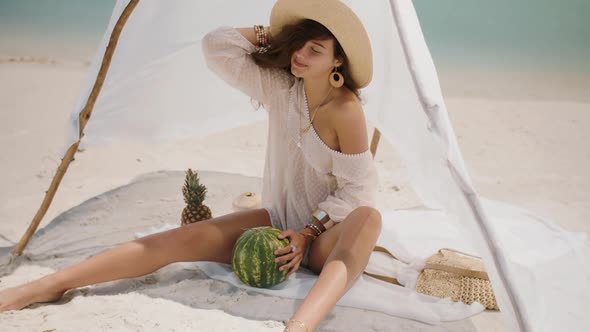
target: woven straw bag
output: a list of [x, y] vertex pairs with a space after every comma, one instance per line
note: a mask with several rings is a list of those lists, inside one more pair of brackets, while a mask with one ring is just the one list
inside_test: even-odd
[[[493, 310], [499, 310], [488, 276], [481, 258], [458, 251], [446, 248], [438, 250], [438, 252], [427, 259], [423, 270], [418, 277], [416, 287], [416, 291], [420, 293], [441, 298], [449, 298], [455, 302], [460, 301], [467, 304], [478, 302], [483, 305], [486, 309]], [[370, 276], [388, 282], [395, 284], [400, 285], [396, 279], [391, 277], [364, 272]], [[395, 258], [387, 249], [377, 246], [373, 251], [383, 252]]]

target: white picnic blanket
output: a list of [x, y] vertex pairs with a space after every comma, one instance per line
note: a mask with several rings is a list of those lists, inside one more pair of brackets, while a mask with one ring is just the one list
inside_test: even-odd
[[[337, 305], [373, 310], [430, 324], [464, 319], [483, 311], [483, 306], [478, 303], [467, 305], [420, 294], [414, 291], [416, 279], [425, 259], [441, 248], [448, 247], [477, 255], [466, 234], [442, 212], [435, 210], [412, 210], [383, 211], [383, 228], [378, 244], [386, 248], [397, 257], [399, 261], [381, 253], [374, 252], [365, 271], [394, 277], [407, 287], [390, 284], [365, 275], [359, 278], [351, 289], [338, 301]], [[581, 259], [590, 257], [585, 234], [567, 232], [525, 210], [499, 202], [483, 199], [484, 206], [489, 213], [495, 232], [508, 253], [507, 260], [511, 263], [509, 273], [517, 273], [516, 279], [521, 291], [532, 290], [540, 283], [554, 286], [557, 291], [544, 294], [529, 293], [541, 307], [551, 301], [562, 301], [564, 306], [580, 306], [584, 300], [589, 301], [588, 282], [584, 283], [578, 278], [586, 278], [589, 266], [580, 266]], [[183, 264], [196, 265], [212, 278], [224, 281], [243, 288], [274, 296], [303, 299], [312, 287], [317, 277], [310, 271], [302, 268], [283, 283], [268, 289], [250, 287], [242, 283], [233, 273], [230, 265], [211, 262], [196, 262]], [[135, 235], [141, 236], [175, 227], [171, 225], [166, 227]], [[585, 273], [571, 273], [576, 269], [584, 269]], [[567, 288], [567, 284], [580, 286]], [[571, 300], [563, 301], [567, 297]]]

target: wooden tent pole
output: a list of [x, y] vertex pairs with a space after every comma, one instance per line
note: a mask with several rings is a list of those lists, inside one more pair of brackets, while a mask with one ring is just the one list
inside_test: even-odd
[[381, 135], [380, 131], [376, 128], [375, 127], [373, 134], [373, 136], [371, 142], [370, 149], [373, 157], [374, 159], [377, 149], [380, 139]]
[[112, 32], [93, 88], [84, 107], [79, 116], [79, 140], [70, 146], [61, 161], [59, 166], [41, 205], [31, 222], [28, 228], [21, 238], [19, 242], [12, 251], [12, 255], [20, 256], [32, 236], [35, 232], [48, 209], [63, 178], [77, 150], [81, 140], [84, 135], [83, 131], [92, 113], [93, 108], [98, 97], [109, 69], [112, 58], [122, 30], [128, 18], [140, 0], [131, 0], [128, 4], [119, 18]]

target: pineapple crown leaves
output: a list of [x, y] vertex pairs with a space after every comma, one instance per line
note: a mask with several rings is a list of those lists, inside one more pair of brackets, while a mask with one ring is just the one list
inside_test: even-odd
[[183, 194], [185, 203], [189, 205], [197, 206], [202, 204], [206, 197], [207, 189], [204, 185], [200, 184], [200, 181], [197, 173], [192, 171], [193, 170], [189, 168], [186, 172], [185, 184], [182, 189]]

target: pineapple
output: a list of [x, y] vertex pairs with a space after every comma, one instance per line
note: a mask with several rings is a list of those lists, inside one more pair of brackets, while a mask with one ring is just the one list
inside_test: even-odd
[[182, 189], [184, 200], [187, 205], [182, 211], [181, 226], [188, 225], [188, 224], [212, 218], [211, 209], [202, 203], [205, 199], [207, 190], [205, 186], [199, 183], [199, 178], [197, 173], [195, 173], [189, 168], [186, 172], [186, 176], [185, 183]]

